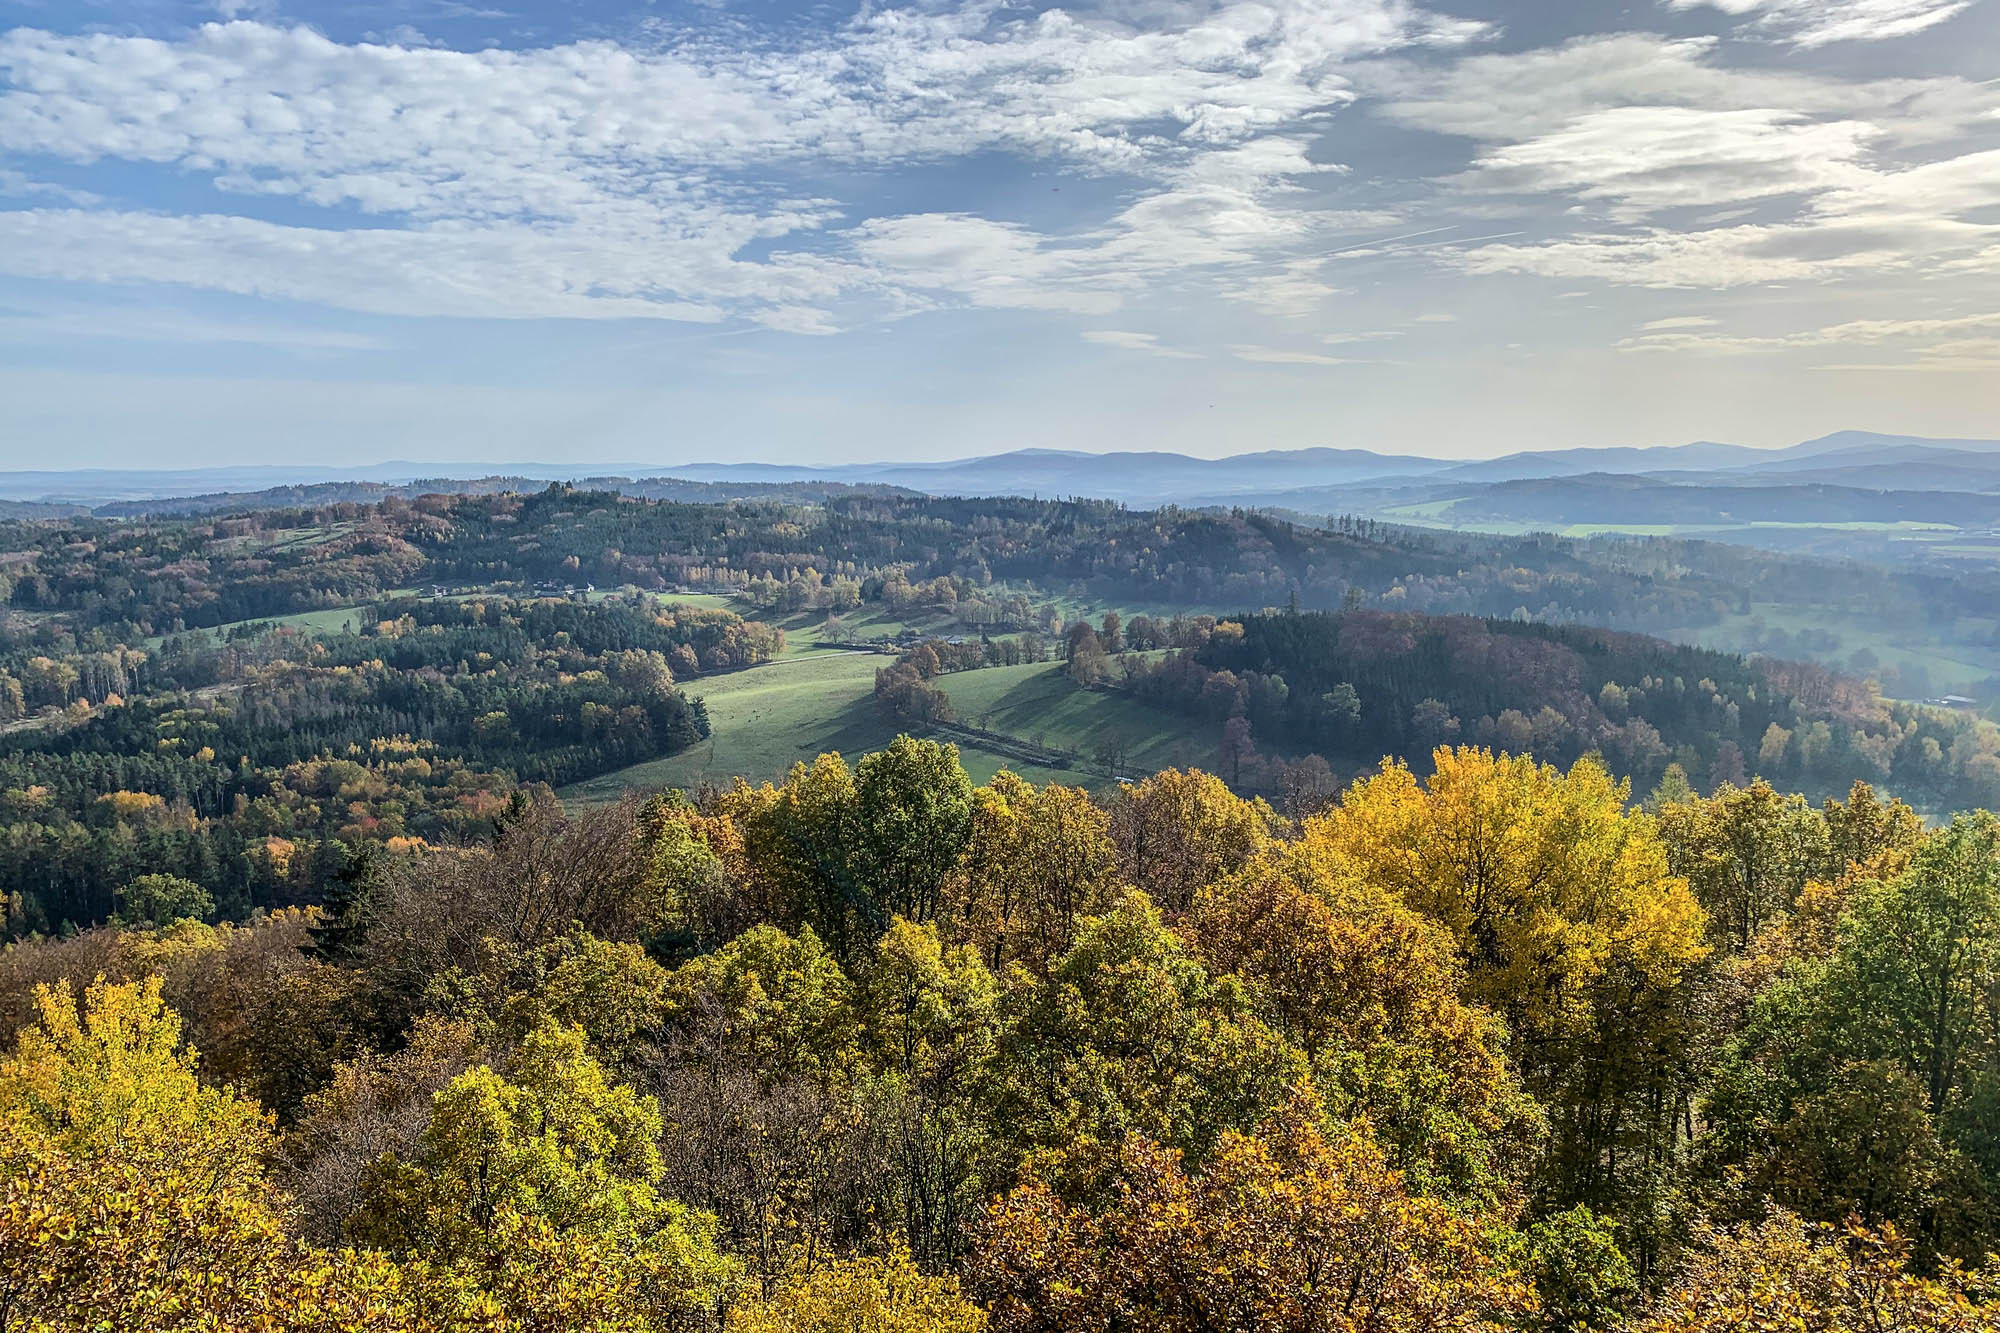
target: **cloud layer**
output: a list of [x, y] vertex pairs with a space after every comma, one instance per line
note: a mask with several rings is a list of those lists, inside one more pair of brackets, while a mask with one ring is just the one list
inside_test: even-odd
[[[147, 28], [142, 9], [117, 30], [0, 32], [0, 276], [34, 283], [178, 289], [402, 320], [663, 320], [804, 335], [852, 334], [931, 312], [1003, 312], [1065, 330], [1064, 345], [1121, 366], [1173, 359], [1263, 376], [1342, 377], [1369, 360], [1326, 350], [1393, 337], [1401, 366], [1454, 346], [1557, 348], [1557, 295], [1643, 310], [1590, 345], [1604, 356], [1822, 358], [1834, 345], [1890, 365], [1964, 368], [1991, 354], [1990, 292], [2000, 276], [2000, 83], [1925, 59], [2000, 0], [1660, 0], [1609, 32], [1601, 7], [1580, 6], [1559, 25], [1524, 0], [1502, 22], [1474, 22], [1407, 0], [1096, 0], [1057, 9], [968, 0], [858, 5], [846, 16], [637, 18], [618, 34], [453, 46], [403, 25], [372, 41], [331, 36], [275, 3], [208, 5], [225, 20]], [[1804, 294], [1853, 307], [1742, 321], [1753, 292], [1772, 307]], [[1694, 290], [1729, 297], [1715, 314], [1663, 314], [1659, 303]], [[374, 336], [301, 333], [299, 349], [377, 348]]]
[[[829, 327], [843, 301], [901, 310], [937, 301], [1094, 311], [1162, 269], [1250, 261], [1306, 239], [1325, 222], [1285, 196], [1328, 168], [1307, 158], [1312, 124], [1353, 100], [1345, 68], [1386, 51], [1457, 46], [1482, 30], [1388, 0], [1229, 0], [1155, 8], [1145, 24], [1050, 11], [1022, 20], [989, 5], [869, 11], [840, 29], [786, 42], [684, 35], [649, 49], [596, 41], [533, 50], [469, 52], [333, 41], [309, 29], [251, 21], [208, 24], [176, 40], [20, 29], [0, 37], [0, 148], [29, 160], [150, 163], [209, 181], [217, 210], [163, 220], [134, 212], [30, 210], [7, 219], [4, 265], [13, 272], [101, 281], [160, 279], [405, 314], [715, 318], [736, 314], [803, 331]], [[866, 217], [867, 201], [819, 195], [814, 183], [829, 170], [881, 173], [1001, 153], [1051, 170], [1130, 183], [1124, 206], [1071, 235], [1051, 238], [999, 220], [951, 213]], [[302, 226], [256, 216], [258, 200], [284, 200], [326, 215]]]

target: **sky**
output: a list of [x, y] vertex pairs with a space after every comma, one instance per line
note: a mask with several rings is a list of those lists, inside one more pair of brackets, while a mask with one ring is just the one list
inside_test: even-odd
[[543, 461], [602, 464], [951, 458], [1022, 447], [1227, 453], [1325, 445], [1472, 458], [1523, 449], [1720, 441], [1777, 447], [1843, 428], [1952, 437], [2000, 437], [2000, 0], [1084, 0], [1061, 6], [981, 0], [0, 0], [0, 469]]

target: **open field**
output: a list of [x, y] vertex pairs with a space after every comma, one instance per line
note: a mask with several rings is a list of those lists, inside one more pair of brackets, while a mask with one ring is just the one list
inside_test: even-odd
[[[232, 629], [251, 624], [292, 627], [318, 634], [336, 634], [350, 626], [358, 628], [364, 619], [367, 608], [350, 606], [253, 619], [191, 630], [186, 633], [222, 638]], [[147, 647], [157, 647], [167, 636], [155, 636], [143, 640]]]
[[992, 668], [951, 674], [934, 681], [946, 691], [961, 722], [1091, 757], [1107, 734], [1116, 738], [1127, 766], [1147, 771], [1199, 762], [1213, 746], [1202, 744], [1187, 721], [1123, 695], [1083, 689], [1070, 680], [1061, 662]]
[[[875, 653], [818, 650], [738, 672], [685, 682], [687, 693], [704, 699], [714, 734], [709, 741], [689, 751], [615, 772], [562, 789], [562, 797], [590, 802], [613, 800], [624, 790], [725, 784], [739, 775], [754, 782], [781, 777], [793, 764], [832, 750], [854, 757], [885, 747], [902, 728], [883, 716], [873, 697], [874, 672], [889, 659]], [[986, 782], [1003, 766], [1034, 779], [1100, 787], [1109, 780], [1101, 773], [1023, 764], [969, 745], [961, 745], [961, 761], [976, 782]], [[971, 693], [1004, 697], [1022, 682], [1021, 668], [1001, 668], [946, 677], [946, 685], [986, 676], [1007, 676]], [[1081, 732], [1081, 725], [1073, 719], [1062, 728], [1063, 737]], [[1088, 698], [1104, 703], [1126, 703], [1097, 694]], [[1050, 728], [1050, 746], [1065, 745]]]
[[[872, 653], [804, 649], [761, 667], [685, 682], [684, 689], [705, 701], [714, 735], [700, 747], [563, 788], [561, 796], [591, 802], [612, 800], [625, 790], [724, 784], [738, 776], [754, 781], [780, 777], [792, 764], [835, 750], [852, 758], [886, 746], [902, 728], [882, 715], [873, 698], [874, 672], [888, 660]], [[1036, 780], [1102, 788], [1110, 781], [1091, 759], [1107, 730], [1119, 738], [1127, 766], [1145, 770], [1198, 761], [1203, 756], [1170, 715], [1121, 696], [1076, 687], [1058, 662], [959, 672], [939, 679], [964, 724], [1083, 754], [1085, 770], [1029, 764], [962, 742], [961, 761], [976, 782], [986, 782], [1003, 766]]]

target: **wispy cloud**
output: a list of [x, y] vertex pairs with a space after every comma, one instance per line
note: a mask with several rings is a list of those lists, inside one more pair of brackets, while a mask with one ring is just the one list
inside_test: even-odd
[[1335, 366], [1362, 364], [1361, 360], [1301, 350], [1255, 345], [1238, 344], [1231, 347], [1231, 353], [1237, 359], [1247, 362], [1278, 365]]
[[1158, 335], [1153, 333], [1110, 329], [1083, 330], [1082, 336], [1084, 340], [1098, 345], [1173, 359], [1200, 359], [1200, 354], [1162, 343]]
[[1733, 15], [1754, 17], [1757, 28], [1806, 48], [1846, 41], [1878, 41], [1916, 34], [1946, 21], [1969, 9], [1975, 0], [1665, 0], [1670, 9], [1687, 10], [1708, 7]]
[[2000, 311], [1957, 316], [1921, 319], [1869, 319], [1849, 321], [1785, 334], [1753, 336], [1698, 332], [1698, 327], [1715, 323], [1711, 319], [1691, 323], [1663, 320], [1644, 326], [1641, 334], [1621, 341], [1617, 346], [1623, 351], [1726, 356], [1839, 346], [1921, 345], [1926, 351], [1950, 356], [1991, 344], [1993, 338], [1981, 336], [1968, 341], [1964, 335], [2000, 334]]

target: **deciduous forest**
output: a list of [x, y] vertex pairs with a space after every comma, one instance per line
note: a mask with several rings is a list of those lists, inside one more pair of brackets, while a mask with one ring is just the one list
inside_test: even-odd
[[[1648, 622], [1729, 617], [1747, 586], [1827, 577], [1808, 560], [1685, 544], [1484, 538], [1081, 502], [953, 501], [866, 492], [697, 505], [549, 488], [277, 511], [12, 522], [0, 666], [0, 1329], [704, 1333], [1250, 1333], [1702, 1333], [2000, 1329], [2000, 731], [1976, 711], [1891, 693], [1897, 678], [1647, 636]], [[674, 786], [642, 776], [692, 755], [798, 753], [800, 719], [880, 742]], [[1194, 759], [1135, 771], [1122, 731], [1139, 724]], [[1824, 599], [1903, 598], [1919, 575], [1876, 571]]]

